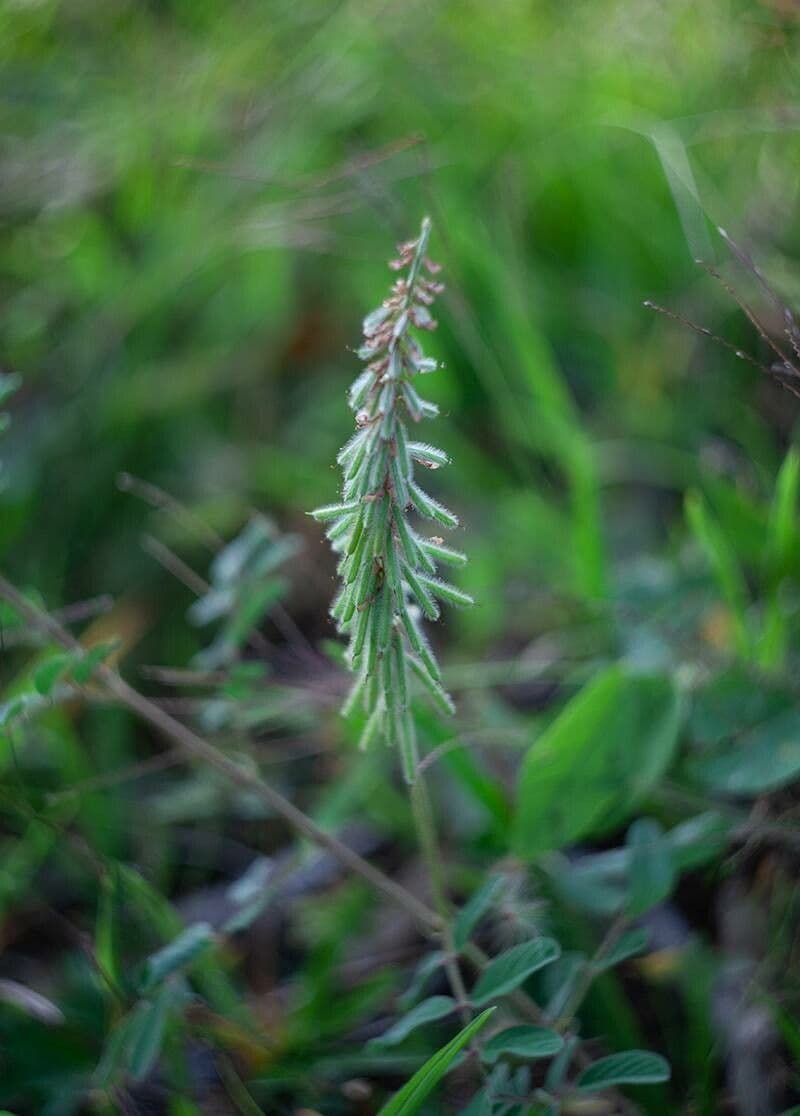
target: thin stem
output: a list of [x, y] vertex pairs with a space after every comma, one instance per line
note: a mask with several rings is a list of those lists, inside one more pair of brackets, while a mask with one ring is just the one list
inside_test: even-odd
[[442, 858], [430, 798], [424, 777], [419, 771], [409, 789], [409, 794], [414, 822], [420, 847], [427, 869], [434, 906], [440, 920], [440, 934], [444, 951], [446, 972], [464, 1024], [469, 1021], [470, 1013], [467, 993], [457, 960], [457, 954], [450, 924], [451, 910], [444, 883]]
[[[157, 511], [163, 511], [172, 516], [175, 522], [200, 539], [204, 546], [216, 555], [224, 546], [224, 539], [200, 517], [165, 490], [151, 483], [123, 471], [117, 478], [119, 490], [136, 495]], [[207, 583], [176, 555], [151, 535], [144, 535], [142, 539], [143, 548], [157, 561], [197, 595], [202, 595], [209, 590]], [[280, 602], [275, 602], [272, 607], [271, 616], [276, 626], [288, 643], [316, 656], [311, 645]], [[257, 645], [253, 648], [258, 651], [270, 648], [269, 641], [256, 632], [251, 634], [248, 643], [255, 637]]]
[[[168, 572], [198, 597], [203, 596], [211, 587], [209, 583], [166, 545], [151, 535], [144, 533], [141, 539], [141, 544], [146, 553], [156, 561]], [[272, 649], [270, 642], [258, 630], [248, 633], [247, 642], [258, 654], [268, 655]]]
[[64, 800], [102, 789], [108, 788], [139, 779], [147, 775], [165, 770], [185, 762], [185, 753], [177, 748], [172, 748], [140, 762], [129, 765], [120, 770], [108, 772], [86, 779], [47, 795], [47, 802], [52, 805]]
[[580, 974], [558, 1019], [554, 1021], [553, 1028], [562, 1033], [568, 1029], [590, 990], [593, 982], [598, 973], [598, 966], [618, 942], [629, 922], [628, 914], [622, 913], [615, 919], [592, 957], [584, 962]]
[[[94, 675], [118, 701], [179, 746], [189, 758], [202, 761], [216, 770], [235, 785], [250, 790], [301, 835], [326, 850], [349, 869], [361, 877], [380, 893], [407, 911], [429, 936], [437, 934], [441, 927], [440, 917], [408, 890], [397, 883], [332, 834], [326, 831], [254, 772], [229, 757], [192, 730], [175, 719], [132, 687], [110, 666], [100, 663]], [[0, 597], [30, 623], [65, 648], [83, 654], [85, 649], [60, 623], [26, 598], [6, 579], [0, 575]]]
[[[462, 1024], [466, 1026], [472, 1017], [472, 1013], [468, 996], [461, 972], [451, 925], [452, 911], [444, 883], [443, 862], [431, 801], [424, 775], [418, 766], [413, 781], [408, 788], [414, 822], [421, 851], [426, 864], [435, 908], [440, 919], [440, 935], [443, 948], [445, 969], [450, 987], [458, 1006]], [[484, 1073], [477, 1041], [473, 1038], [468, 1046], [480, 1074]]]

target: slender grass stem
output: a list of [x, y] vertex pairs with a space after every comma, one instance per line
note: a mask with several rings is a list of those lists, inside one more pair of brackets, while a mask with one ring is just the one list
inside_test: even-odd
[[444, 881], [443, 861], [430, 798], [424, 775], [418, 771], [409, 788], [409, 796], [417, 837], [428, 875], [434, 907], [440, 919], [440, 933], [445, 959], [445, 967], [450, 985], [464, 1024], [468, 1022], [471, 1015], [467, 993], [458, 962], [451, 926], [452, 913]]

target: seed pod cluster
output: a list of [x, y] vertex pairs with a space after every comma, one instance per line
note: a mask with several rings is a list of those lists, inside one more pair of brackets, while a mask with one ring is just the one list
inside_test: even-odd
[[437, 362], [425, 356], [415, 332], [437, 327], [429, 309], [444, 288], [437, 278], [440, 267], [425, 255], [431, 227], [426, 217], [418, 238], [400, 245], [389, 267], [406, 274], [397, 278], [387, 299], [363, 320], [363, 343], [357, 354], [367, 365], [350, 388], [348, 402], [355, 415], [356, 431], [337, 456], [344, 476], [340, 501], [310, 513], [327, 524], [327, 536], [340, 558], [338, 569], [342, 584], [330, 610], [339, 630], [349, 638], [348, 663], [357, 676], [344, 708], [345, 714], [362, 702], [367, 718], [361, 742], [363, 748], [380, 737], [399, 748], [407, 780], [413, 781], [417, 760], [415, 732], [409, 704], [412, 679], [416, 679], [438, 709], [450, 714], [454, 705], [442, 685], [440, 669], [421, 624], [422, 617], [437, 620], [440, 602], [463, 606], [473, 603], [467, 594], [438, 576], [438, 563], [461, 567], [467, 558], [436, 535], [427, 537], [410, 523], [411, 514], [449, 529], [458, 526], [458, 517], [429, 494], [418, 483], [414, 470], [432, 471], [449, 462], [446, 454], [435, 446], [409, 439], [408, 426], [439, 414], [436, 405], [422, 398], [415, 387], [420, 376], [436, 371]]

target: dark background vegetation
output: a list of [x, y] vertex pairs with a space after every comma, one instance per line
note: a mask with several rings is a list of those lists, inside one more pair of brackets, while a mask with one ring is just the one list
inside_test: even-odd
[[[445, 368], [425, 383], [445, 414], [432, 436], [455, 460], [431, 485], [461, 516], [470, 563], [457, 580], [478, 600], [474, 610], [449, 614], [435, 631], [460, 709], [455, 725], [429, 725], [427, 747], [462, 734], [473, 760], [435, 766], [435, 784], [456, 898], [509, 853], [502, 817], [525, 748], [585, 679], [617, 660], [666, 672], [697, 693], [720, 677], [741, 716], [767, 692], [790, 710], [796, 683], [798, 538], [790, 525], [779, 569], [764, 562], [776, 476], [792, 438], [798, 402], [747, 363], [642, 307], [648, 297], [689, 315], [769, 362], [764, 343], [694, 256], [718, 260], [778, 334], [783, 324], [749, 278], [732, 268], [717, 223], [745, 244], [790, 303], [798, 293], [798, 7], [789, 0], [612, 0], [391, 3], [13, 0], [0, 11], [2, 364], [22, 377], [3, 442], [2, 570], [53, 610], [109, 594], [113, 606], [89, 618], [93, 638], [118, 635], [120, 669], [146, 692], [258, 761], [288, 796], [420, 888], [407, 812], [388, 754], [361, 760], [335, 710], [345, 685], [327, 616], [335, 569], [319, 528], [304, 511], [336, 497], [335, 452], [351, 428], [344, 393], [354, 374], [361, 316], [383, 296], [391, 247], [430, 213], [448, 288], [430, 346]], [[366, 1040], [383, 1027], [416, 956], [414, 936], [332, 866], [307, 860], [275, 904], [222, 952], [230, 1009], [193, 1007], [171, 1033], [174, 1048], [142, 1082], [112, 1073], [106, 1089], [92, 1075], [124, 1006], [97, 979], [92, 957], [110, 934], [120, 975], [194, 918], [216, 923], [221, 894], [259, 857], [288, 857], [293, 835], [259, 806], [200, 769], [125, 770], [161, 754], [163, 743], [108, 702], [74, 699], [1, 738], [0, 972], [49, 997], [62, 1021], [0, 1005], [0, 1101], [17, 1113], [140, 1112], [370, 1112], [436, 1046], [436, 1035], [390, 1066], [358, 1062]], [[588, 1000], [586, 1029], [610, 1049], [647, 1045], [671, 1058], [674, 1080], [643, 1111], [768, 1114], [797, 1101], [797, 850], [792, 782], [731, 796], [680, 774], [703, 733], [687, 730], [682, 757], [649, 811], [668, 825], [720, 805], [736, 814], [729, 841], [684, 876], [656, 921], [662, 947]], [[180, 561], [207, 579], [213, 547], [236, 536], [257, 512], [301, 544], [283, 568], [283, 609], [265, 619], [241, 657], [264, 668], [198, 688], [152, 669], [196, 669], [211, 630], [186, 619], [198, 587]], [[595, 917], [557, 904], [534, 872], [522, 874], [516, 903], [584, 949]], [[2, 683], [10, 698], [43, 650], [9, 617]], [[757, 1021], [769, 1038], [755, 1053], [729, 1021], [749, 1002], [735, 959], [758, 977]], [[711, 521], [724, 558], [684, 513], [687, 492]], [[121, 894], [119, 864], [151, 891]], [[624, 828], [584, 839], [606, 848], [624, 841]], [[459, 1111], [456, 1087], [425, 1111]], [[728, 707], [727, 748], [745, 725]], [[770, 615], [781, 631], [763, 650]]]

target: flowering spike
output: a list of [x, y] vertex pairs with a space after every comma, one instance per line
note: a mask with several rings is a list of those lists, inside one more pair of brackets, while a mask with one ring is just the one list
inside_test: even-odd
[[439, 666], [420, 626], [421, 614], [432, 620], [440, 615], [435, 596], [449, 604], [468, 605], [472, 598], [436, 576], [436, 561], [461, 566], [466, 557], [436, 540], [421, 539], [406, 519], [411, 510], [453, 528], [458, 518], [414, 482], [414, 463], [431, 472], [448, 463], [448, 456], [436, 447], [408, 438], [407, 425], [438, 414], [436, 406], [420, 397], [412, 383], [418, 375], [434, 372], [438, 363], [426, 357], [411, 330], [431, 331], [437, 325], [429, 310], [444, 286], [430, 277], [441, 269], [425, 255], [432, 225], [426, 217], [418, 239], [398, 245], [398, 255], [388, 266], [406, 275], [395, 280], [389, 297], [363, 320], [364, 341], [357, 355], [369, 363], [350, 388], [348, 399], [355, 416], [356, 431], [337, 457], [343, 471], [342, 501], [310, 513], [317, 519], [334, 523], [327, 533], [335, 550], [341, 555], [340, 572], [344, 587], [331, 611], [340, 631], [349, 637], [348, 662], [359, 675], [346, 704], [346, 713], [360, 702], [368, 715], [361, 746], [379, 738], [400, 748], [407, 780], [413, 781], [415, 765], [414, 727], [409, 708], [410, 680], [414, 676], [439, 710], [452, 713], [452, 701], [442, 687]]

